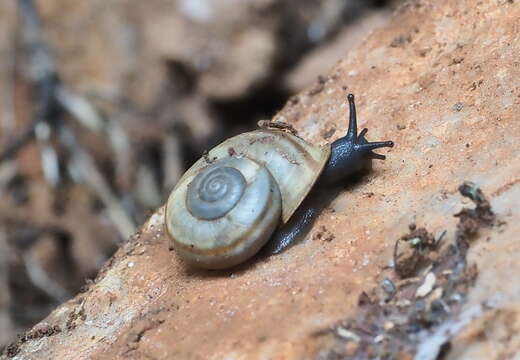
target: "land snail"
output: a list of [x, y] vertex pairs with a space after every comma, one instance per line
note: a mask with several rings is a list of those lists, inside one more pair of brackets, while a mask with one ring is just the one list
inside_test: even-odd
[[394, 146], [392, 141], [369, 142], [365, 139], [366, 127], [358, 135], [354, 95], [348, 94], [350, 112], [349, 125], [346, 135], [325, 146], [315, 146], [290, 133], [277, 129], [261, 129], [241, 134], [225, 141], [208, 152], [206, 156], [198, 160], [181, 178], [169, 196], [166, 206], [165, 224], [173, 247], [187, 263], [196, 267], [210, 269], [219, 269], [231, 267], [243, 262], [255, 255], [270, 239], [274, 243], [270, 245], [273, 253], [277, 253], [291, 245], [299, 231], [307, 224], [309, 216], [303, 212], [302, 218], [293, 221], [291, 218], [302, 202], [315, 187], [325, 188], [333, 184], [345, 182], [348, 177], [362, 170], [374, 159], [386, 159], [383, 155], [371, 151], [375, 149]]

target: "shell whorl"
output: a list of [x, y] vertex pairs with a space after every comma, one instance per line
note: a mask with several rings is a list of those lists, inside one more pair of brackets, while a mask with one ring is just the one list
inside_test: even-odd
[[[181, 179], [168, 200], [166, 211], [166, 226], [174, 247], [185, 260], [199, 267], [215, 269], [233, 266], [251, 257], [266, 243], [280, 222], [282, 206], [280, 190], [270, 171], [260, 163], [245, 157], [229, 157], [217, 160], [214, 164], [200, 168]], [[235, 190], [233, 186], [243, 186], [243, 189]]]
[[[166, 214], [165, 221], [170, 240], [177, 253], [189, 263], [197, 267], [216, 269], [230, 267], [240, 263], [253, 256], [268, 241], [280, 222], [286, 223], [310, 190], [327, 162], [330, 154], [330, 144], [323, 147], [312, 145], [293, 135], [284, 132], [272, 130], [259, 130], [241, 134], [227, 140], [211, 150], [207, 156], [216, 162], [208, 166], [207, 158], [200, 158], [181, 178], [170, 195], [166, 205]], [[221, 186], [221, 179], [207, 180], [202, 187], [209, 186], [210, 191], [208, 195], [201, 196], [195, 192], [197, 187], [194, 181], [201, 173], [208, 172], [216, 165], [223, 168], [231, 167], [239, 171], [245, 180], [245, 189], [235, 204], [218, 211], [211, 210], [209, 215], [197, 209], [194, 199], [207, 203], [216, 198], [216, 194], [229, 192], [227, 186]], [[226, 199], [225, 204], [235, 202]], [[187, 195], [193, 191], [194, 195]]]
[[246, 180], [239, 170], [229, 166], [223, 166], [218, 163], [205, 169], [197, 175], [189, 186], [186, 198], [186, 205], [191, 214], [195, 217], [202, 220], [212, 220], [217, 219], [225, 215], [233, 208], [243, 195], [246, 185]]

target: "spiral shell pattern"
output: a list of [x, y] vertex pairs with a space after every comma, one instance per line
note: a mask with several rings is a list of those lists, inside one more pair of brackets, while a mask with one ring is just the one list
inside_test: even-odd
[[322, 146], [314, 146], [295, 136], [281, 131], [269, 130], [259, 130], [251, 132], [244, 133], [227, 140], [208, 152], [208, 156], [215, 161], [208, 166], [207, 157], [199, 159], [181, 178], [171, 193], [166, 205], [165, 224], [172, 245], [178, 255], [188, 263], [196, 267], [215, 269], [231, 267], [252, 257], [269, 239], [279, 224], [287, 222], [309, 192], [328, 160], [330, 153], [330, 145]]
[[220, 218], [229, 212], [236, 204], [242, 196], [246, 186], [246, 182], [244, 177], [236, 168], [215, 164], [205, 169], [196, 176], [191, 184], [190, 184], [186, 199], [186, 205], [191, 214], [195, 217], [204, 220], [212, 220]]
[[228, 157], [190, 173], [181, 179], [169, 198], [166, 210], [166, 226], [174, 247], [187, 262], [199, 267], [215, 269], [233, 266], [251, 257], [266, 243], [280, 222], [282, 205], [280, 191], [275, 180], [267, 168], [255, 161], [245, 157]]

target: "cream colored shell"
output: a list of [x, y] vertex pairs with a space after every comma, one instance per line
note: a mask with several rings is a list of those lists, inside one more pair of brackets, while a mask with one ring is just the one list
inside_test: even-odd
[[266, 242], [276, 228], [281, 216], [281, 195], [275, 180], [267, 169], [256, 162], [246, 158], [229, 157], [220, 160], [218, 165], [231, 167], [238, 170], [244, 177], [246, 184], [245, 189], [240, 199], [232, 209], [223, 216], [209, 220], [198, 219], [184, 206], [191, 183], [196, 173], [192, 173], [181, 180], [172, 193], [167, 204], [166, 224], [174, 247], [181, 256], [190, 263], [198, 267], [214, 269], [230, 267], [244, 261], [255, 254]]
[[[298, 137], [289, 133], [277, 130], [256, 130], [240, 134], [225, 141], [211, 150], [206, 158], [212, 161], [228, 157], [230, 153], [236, 156], [244, 156], [266, 166], [275, 179], [280, 189], [282, 200], [282, 220], [285, 224], [309, 192], [325, 166], [330, 155], [330, 144], [319, 146], [313, 145]], [[202, 157], [186, 172], [183, 178], [197, 172], [209, 163]]]
[[[232, 266], [252, 256], [270, 237], [276, 225], [271, 224], [273, 215], [285, 224], [312, 188], [330, 157], [330, 145], [315, 146], [294, 135], [279, 130], [256, 130], [230, 138], [211, 150], [206, 156], [198, 160], [182, 177], [172, 192], [166, 206], [166, 227], [175, 248], [181, 256], [191, 263], [205, 268], [220, 268]], [[189, 184], [196, 175], [212, 163], [234, 158], [239, 159], [243, 158], [251, 160], [260, 167], [254, 171], [264, 168], [270, 176], [281, 198], [281, 209], [276, 210], [277, 204], [276, 195], [263, 205], [271, 208], [272, 214], [259, 223], [250, 224], [252, 228], [248, 235], [241, 226], [231, 232], [228, 221], [239, 213], [233, 210], [225, 216], [228, 220], [222, 220], [225, 224], [224, 228], [210, 226], [206, 228], [212, 231], [201, 233], [200, 226], [185, 226], [186, 191]], [[255, 245], [243, 239], [244, 235], [250, 236]], [[226, 239], [223, 243], [221, 231], [226, 233]]]

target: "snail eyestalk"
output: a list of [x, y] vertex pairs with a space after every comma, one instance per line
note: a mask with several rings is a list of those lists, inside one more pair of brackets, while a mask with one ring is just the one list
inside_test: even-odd
[[357, 136], [357, 117], [355, 104], [354, 95], [352, 94], [348, 94], [347, 98], [349, 103], [349, 109], [350, 113], [349, 120], [349, 125], [347, 133], [346, 138], [351, 139], [355, 139]]

